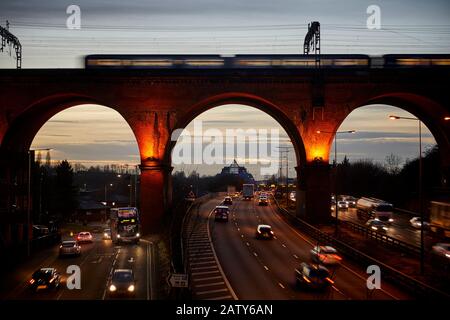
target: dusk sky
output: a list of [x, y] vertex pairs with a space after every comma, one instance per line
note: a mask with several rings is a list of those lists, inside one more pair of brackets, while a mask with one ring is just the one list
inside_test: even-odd
[[[211, 0], [181, 1], [172, 0], [158, 1], [28, 1], [2, 0], [0, 4], [0, 26], [9, 20], [11, 32], [19, 38], [23, 46], [23, 68], [83, 68], [82, 59], [86, 54], [105, 53], [199, 53], [226, 54], [249, 53], [300, 53], [308, 22], [316, 20], [321, 22], [322, 53], [348, 53], [377, 55], [389, 53], [450, 53], [449, 1], [410, 1], [406, 0], [386, 1], [313, 1], [265, 1], [219, 1]], [[33, 142], [33, 147], [53, 147], [53, 159], [66, 159], [88, 163], [138, 163], [138, 151], [132, 132], [119, 115], [110, 109], [87, 106], [67, 110], [57, 115], [42, 128]], [[387, 109], [383, 106], [370, 106], [353, 111], [340, 129], [356, 129], [358, 133], [349, 137], [340, 137], [338, 156], [348, 155], [351, 160], [370, 158], [380, 162], [390, 153], [398, 154], [404, 161], [417, 156], [417, 127], [414, 122], [388, 121], [386, 116], [391, 113], [404, 114], [401, 110]], [[240, 106], [230, 106], [214, 109], [201, 115], [202, 119], [213, 122], [221, 131], [231, 125], [243, 128], [281, 128], [274, 120], [257, 110]], [[81, 30], [69, 30], [66, 26], [67, 14], [66, 9], [71, 3], [81, 7]], [[381, 30], [370, 30], [366, 28], [367, 7], [374, 4], [381, 8]], [[0, 68], [15, 68], [15, 60], [6, 52], [0, 53]], [[435, 142], [429, 132], [424, 130], [425, 145], [431, 145]], [[203, 166], [203, 173], [217, 173], [217, 168]]]

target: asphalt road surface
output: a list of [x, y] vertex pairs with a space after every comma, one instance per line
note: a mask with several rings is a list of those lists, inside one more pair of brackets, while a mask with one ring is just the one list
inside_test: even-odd
[[[366, 283], [367, 275], [364, 269], [345, 260], [340, 266], [332, 270], [332, 277], [335, 282], [333, 286], [325, 292], [315, 292], [297, 288], [295, 284], [295, 275], [294, 271], [303, 261], [311, 262], [310, 251], [316, 242], [293, 228], [276, 213], [271, 205], [267, 206], [258, 206], [256, 201], [235, 200], [230, 208], [231, 215], [228, 223], [215, 222], [210, 218], [210, 228], [215, 250], [222, 268], [231, 286], [239, 299], [330, 299], [337, 300], [360, 299], [410, 299], [409, 295], [382, 280], [381, 289], [377, 290], [368, 290]], [[276, 237], [271, 240], [259, 240], [255, 238], [257, 224], [271, 224]], [[217, 198], [209, 201], [202, 206], [202, 214], [207, 216], [216, 205], [220, 204], [221, 199]]]
[[[96, 300], [109, 299], [107, 283], [114, 269], [125, 268], [133, 269], [135, 275], [136, 285], [135, 299], [148, 300], [153, 298], [153, 275], [152, 244], [143, 239], [138, 245], [128, 244], [114, 245], [111, 240], [102, 240], [99, 234], [94, 234], [94, 242], [82, 244], [82, 254], [78, 257], [58, 257], [59, 244], [34, 255], [32, 259], [16, 268], [12, 273], [4, 273], [2, 281], [5, 285], [1, 287], [0, 299], [21, 299], [32, 300], [36, 299], [51, 300]], [[29, 290], [28, 283], [33, 272], [42, 267], [54, 267], [60, 272], [62, 279], [60, 288], [52, 290], [40, 290], [36, 292]], [[80, 267], [81, 273], [81, 289], [75, 289], [69, 290], [66, 285], [68, 275], [66, 271], [69, 265], [76, 265]]]

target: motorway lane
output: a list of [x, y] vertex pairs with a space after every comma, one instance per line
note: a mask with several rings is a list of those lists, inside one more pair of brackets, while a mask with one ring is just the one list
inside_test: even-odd
[[[366, 299], [370, 297], [370, 299], [407, 299], [411, 297], [394, 287], [382, 281], [381, 290], [367, 291], [366, 280], [368, 276], [361, 267], [346, 261], [344, 256], [344, 262], [338, 267], [334, 269], [335, 292], [336, 290], [347, 299]], [[264, 223], [271, 224], [277, 237], [275, 240], [280, 242], [282, 247], [289, 249], [292, 258], [300, 262], [304, 261], [311, 262], [310, 250], [318, 243], [313, 239], [303, 235], [288, 224], [275, 212], [273, 207], [262, 207], [256, 206], [256, 209]], [[340, 298], [335, 293], [333, 298]], [[327, 245], [327, 243], [320, 243], [320, 245]]]
[[[253, 201], [243, 201], [237, 200], [231, 208], [232, 212], [230, 223], [221, 225], [210, 222], [215, 226], [213, 236], [214, 244], [222, 266], [233, 288], [240, 299], [365, 299], [369, 298], [366, 288], [366, 275], [360, 268], [346, 264], [342, 267], [338, 268], [334, 276], [335, 284], [330, 291], [322, 293], [317, 293], [298, 290], [295, 286], [294, 268], [302, 261], [310, 261], [310, 251], [313, 245], [312, 241], [301, 235], [293, 229], [274, 212], [271, 207], [257, 207]], [[408, 298], [408, 296], [382, 283], [382, 291], [378, 290], [370, 295], [370, 299], [383, 299]], [[272, 225], [277, 239], [269, 240], [255, 240], [256, 225], [260, 223]]]
[[[420, 229], [416, 229], [411, 226], [409, 222], [410, 217], [400, 213], [394, 213], [393, 217], [394, 221], [391, 225], [386, 233], [386, 235], [390, 236], [399, 240], [415, 246], [420, 246]], [[358, 218], [356, 208], [350, 208], [347, 210], [339, 210], [339, 219], [348, 221], [365, 226], [366, 219], [362, 218]], [[426, 235], [429, 231], [425, 231]]]
[[[107, 298], [106, 291], [107, 280], [110, 275], [113, 268], [119, 268], [130, 267], [134, 270], [137, 281], [136, 299], [150, 299], [150, 287], [148, 290], [149, 278], [148, 270], [150, 270], [151, 247], [148, 242], [143, 241], [138, 245], [128, 245], [116, 246], [109, 240], [102, 240], [100, 235], [94, 235], [94, 242], [82, 244], [82, 254], [78, 257], [58, 257], [59, 249], [59, 245], [43, 251], [37, 254], [46, 255], [36, 268], [35, 264], [28, 266], [26, 264], [18, 267], [18, 269], [28, 270], [21, 272], [21, 279], [10, 293], [6, 295], [5, 299], [34, 300], [85, 300], [102, 299]], [[55, 267], [60, 272], [62, 279], [60, 288], [55, 290], [41, 290], [37, 292], [33, 292], [28, 289], [28, 282], [33, 272], [39, 267]], [[81, 289], [77, 289], [69, 290], [66, 286], [67, 275], [66, 270], [69, 265], [79, 265], [81, 272]]]

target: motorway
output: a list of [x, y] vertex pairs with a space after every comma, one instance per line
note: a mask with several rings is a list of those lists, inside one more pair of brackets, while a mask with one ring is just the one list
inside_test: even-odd
[[[332, 275], [335, 282], [331, 289], [325, 292], [313, 292], [302, 290], [296, 288], [294, 270], [303, 261], [310, 262], [310, 251], [317, 243], [293, 228], [276, 213], [271, 205], [264, 207], [259, 207], [255, 201], [234, 200], [230, 208], [231, 214], [229, 223], [215, 223], [211, 217], [209, 223], [210, 231], [215, 251], [226, 278], [239, 299], [311, 299], [329, 299], [338, 300], [361, 299], [407, 299], [411, 298], [408, 294], [383, 281], [380, 290], [367, 290], [366, 283], [367, 274], [364, 269], [345, 260], [341, 265], [332, 271]], [[255, 240], [255, 233], [257, 224], [271, 224], [276, 237], [271, 240]], [[221, 202], [222, 198], [215, 198], [201, 205], [201, 215], [208, 217], [212, 209]]]
[[[94, 234], [94, 243], [81, 244], [83, 253], [78, 257], [58, 257], [59, 244], [35, 254], [32, 259], [19, 266], [11, 273], [2, 274], [6, 278], [1, 280], [6, 286], [1, 285], [0, 299], [53, 300], [102, 300], [109, 299], [107, 284], [113, 269], [126, 268], [132, 268], [135, 274], [136, 286], [135, 299], [148, 300], [153, 298], [153, 273], [152, 244], [142, 239], [139, 245], [125, 244], [119, 246], [113, 245], [112, 240], [103, 240], [100, 234]], [[34, 292], [28, 289], [28, 282], [33, 272], [41, 267], [54, 267], [60, 272], [62, 279], [60, 288], [53, 290], [41, 290]], [[69, 290], [66, 285], [66, 280], [69, 275], [66, 272], [68, 265], [79, 265], [81, 272], [81, 289], [75, 289]]]
[[[386, 235], [390, 236], [396, 239], [415, 246], [420, 247], [420, 229], [416, 229], [411, 226], [409, 220], [413, 217], [405, 214], [394, 212], [393, 216], [394, 222], [390, 226], [388, 231], [387, 229]], [[350, 208], [346, 210], [339, 210], [339, 220], [349, 221], [361, 225], [365, 226], [366, 218], [358, 218], [356, 208]], [[425, 230], [425, 236], [428, 243], [437, 242], [438, 240], [433, 237], [429, 235], [427, 230]], [[332, 214], [334, 218], [334, 211]]]

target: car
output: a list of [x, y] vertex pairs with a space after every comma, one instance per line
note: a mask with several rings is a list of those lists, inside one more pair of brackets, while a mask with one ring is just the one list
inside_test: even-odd
[[437, 257], [443, 258], [448, 262], [450, 262], [450, 243], [437, 243], [433, 246], [432, 247], [432, 253]]
[[[419, 217], [414, 217], [408, 221], [410, 222], [410, 223], [413, 228], [420, 229], [422, 224], [421, 222], [421, 218]], [[424, 228], [428, 228], [429, 226], [429, 222], [425, 221], [424, 222]]]
[[31, 278], [28, 283], [31, 290], [37, 291], [41, 289], [55, 289], [59, 287], [61, 281], [61, 277], [59, 273], [56, 268], [49, 267], [45, 267], [39, 269], [34, 272]]
[[338, 209], [341, 210], [347, 210], [349, 207], [348, 202], [346, 201], [338, 201]]
[[342, 257], [338, 254], [336, 249], [330, 246], [322, 246], [316, 245], [311, 252], [312, 260], [316, 263], [318, 263], [326, 265], [336, 265], [338, 264], [342, 261]]
[[136, 285], [132, 269], [115, 269], [108, 284], [108, 291], [110, 296], [116, 296], [123, 295], [134, 296], [135, 292], [135, 285]]
[[104, 229], [103, 232], [103, 239], [106, 240], [110, 240], [111, 238], [111, 229]]
[[379, 220], [375, 219], [371, 219], [366, 222], [366, 226], [370, 227], [370, 229], [375, 231], [382, 232], [387, 232], [389, 229], [388, 225]]
[[268, 200], [267, 196], [260, 196], [259, 198], [258, 205], [261, 206], [267, 206], [268, 204]]
[[296, 283], [297, 286], [317, 290], [322, 290], [327, 288], [335, 282], [332, 279], [329, 271], [325, 266], [303, 262], [299, 268], [295, 269]]
[[214, 210], [214, 213], [215, 221], [223, 221], [228, 222], [229, 218], [229, 208], [226, 206], [216, 206]]
[[70, 240], [68, 241], [62, 241], [62, 242], [59, 248], [59, 255], [60, 257], [65, 256], [69, 256], [78, 255], [78, 257], [81, 253], [81, 246], [76, 242], [78, 241]]
[[226, 205], [232, 205], [232, 198], [230, 196], [226, 196], [224, 199], [223, 204]]
[[265, 225], [261, 224], [257, 226], [256, 231], [256, 238], [259, 239], [271, 239], [274, 237], [274, 233], [271, 226], [269, 225]]
[[92, 233], [84, 231], [86, 232], [81, 232], [77, 234], [77, 238], [76, 238], [79, 243], [88, 242], [93, 242], [93, 238]]

